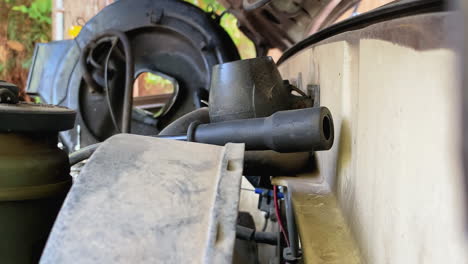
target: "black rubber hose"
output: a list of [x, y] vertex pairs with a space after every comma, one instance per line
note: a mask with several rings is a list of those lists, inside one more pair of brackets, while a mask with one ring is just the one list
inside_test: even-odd
[[334, 139], [334, 130], [332, 117], [330, 111], [325, 107], [317, 107], [295, 110], [279, 111], [268, 117], [264, 118], [259, 118], [235, 120], [206, 124], [202, 124], [192, 123], [187, 132], [187, 137], [189, 141], [223, 146], [227, 143], [245, 143], [245, 150], [273, 150], [280, 153], [305, 152], [327, 150], [332, 147]]
[[305, 152], [281, 153], [269, 150], [263, 151], [245, 151], [244, 156], [243, 176], [281, 176], [296, 175], [300, 173], [314, 171], [316, 164], [313, 153]]
[[95, 36], [84, 48], [81, 55], [80, 60], [81, 67], [83, 72], [83, 78], [87, 84], [93, 89], [97, 91], [100, 90], [100, 86], [95, 82], [90, 73], [88, 69], [87, 62], [87, 58], [89, 54], [90, 50], [92, 50], [100, 39], [105, 38], [113, 37], [117, 37], [122, 44], [124, 50], [125, 56], [126, 69], [125, 78], [125, 86], [123, 107], [122, 116], [122, 124], [121, 129], [122, 133], [129, 133], [131, 129], [132, 103], [132, 99], [134, 75], [134, 59], [129, 40], [125, 33], [117, 30], [109, 30]]
[[[244, 157], [244, 167], [243, 176], [259, 176], [263, 175], [272, 176], [278, 176], [295, 175], [302, 172], [309, 171], [313, 171], [315, 163], [313, 154], [306, 152], [286, 153], [282, 153], [266, 150], [264, 151], [246, 151]], [[202, 124], [210, 123], [209, 110], [206, 106], [186, 114], [171, 123], [160, 132], [158, 136], [182, 135], [186, 134], [190, 124], [196, 121]], [[179, 138], [171, 138], [186, 140], [183, 136]]]
[[209, 123], [210, 121], [209, 115], [209, 111], [207, 107], [202, 107], [186, 114], [180, 117], [165, 127], [158, 135], [162, 136], [173, 135], [177, 135], [186, 134], [188, 128], [191, 123], [197, 121], [200, 123]]
[[277, 238], [278, 234], [273, 232], [257, 232], [253, 229], [238, 225], [236, 227], [236, 238], [243, 240], [252, 241], [254, 241], [258, 243], [262, 243], [266, 244], [275, 245], [277, 244]]

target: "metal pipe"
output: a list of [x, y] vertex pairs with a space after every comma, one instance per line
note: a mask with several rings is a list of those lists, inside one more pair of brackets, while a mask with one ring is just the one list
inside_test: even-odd
[[55, 3], [55, 8], [54, 13], [55, 11], [55, 17], [54, 21], [55, 27], [54, 36], [54, 40], [63, 40], [64, 38], [64, 13], [63, 0], [56, 0]]
[[297, 230], [293, 208], [291, 199], [291, 195], [289, 191], [287, 189], [283, 192], [285, 192], [285, 204], [286, 218], [287, 224], [288, 236], [290, 243], [290, 249], [291, 255], [293, 259], [297, 259], [300, 257], [299, 248], [299, 243]]
[[158, 135], [154, 137], [165, 139], [177, 140], [182, 141], [187, 141], [187, 135]]

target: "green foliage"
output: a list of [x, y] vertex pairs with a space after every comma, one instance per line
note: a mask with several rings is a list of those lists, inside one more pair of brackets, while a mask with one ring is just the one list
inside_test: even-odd
[[160, 76], [149, 72], [148, 71], [145, 75], [145, 82], [150, 85], [159, 85], [157, 84], [164, 85], [172, 85], [172, 83], [171, 81]]
[[21, 5], [14, 5], [14, 0], [12, 3], [11, 10], [15, 12], [11, 12], [8, 21], [8, 40], [15, 40], [21, 42], [29, 52], [33, 51], [35, 43], [40, 42], [47, 42], [51, 40], [51, 22], [52, 0], [33, 0], [29, 6]]
[[8, 55], [0, 56], [5, 61], [0, 61], [2, 65], [0, 72], [0, 78], [7, 79], [20, 85], [24, 85], [27, 77], [27, 70], [30, 66], [35, 45], [39, 42], [49, 42], [51, 39], [51, 22], [52, 0], [0, 0], [0, 13], [2, 17], [0, 17], [0, 40], [5, 41], [3, 48], [3, 53]]
[[29, 70], [30, 67], [32, 62], [32, 58], [31, 57], [24, 59], [21, 63], [21, 67], [26, 70]]
[[21, 12], [22, 13], [27, 14], [31, 19], [36, 21], [39, 23], [46, 23], [50, 25], [52, 23], [50, 15], [51, 15], [52, 5], [51, 0], [34, 0], [29, 7], [28, 7], [24, 5], [13, 6], [12, 10]]
[[[252, 58], [256, 56], [255, 48], [252, 42], [238, 29], [237, 24], [237, 19], [231, 14], [227, 13], [223, 15], [220, 24], [224, 29], [228, 33], [238, 49], [242, 59]], [[207, 12], [212, 12], [221, 15], [226, 9], [216, 0], [184, 0], [190, 3], [199, 7]]]

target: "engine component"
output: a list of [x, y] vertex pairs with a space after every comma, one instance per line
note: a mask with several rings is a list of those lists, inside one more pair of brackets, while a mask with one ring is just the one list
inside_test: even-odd
[[[101, 11], [84, 26], [76, 39], [37, 45], [28, 80], [27, 92], [39, 94], [44, 102], [65, 106], [78, 111], [77, 122], [78, 126], [72, 130], [61, 133], [62, 142], [70, 151], [77, 145], [86, 146], [103, 140], [118, 132], [113, 124], [107, 100], [107, 92], [92, 92], [90, 88], [83, 80], [83, 71], [78, 65], [82, 49], [96, 36], [111, 29], [125, 33], [129, 40], [135, 65], [135, 78], [143, 72], [147, 72], [169, 76], [177, 82], [178, 90], [174, 95], [172, 107], [158, 119], [157, 127], [133, 120], [131, 133], [150, 135], [157, 134], [160, 130], [179, 117], [202, 106], [201, 100], [208, 101], [209, 88], [212, 67], [217, 64], [240, 59], [235, 45], [213, 16], [190, 4], [182, 1], [161, 0], [153, 1], [142, 1], [120, 0], [108, 6]], [[111, 104], [117, 118], [117, 123], [123, 123], [119, 119], [123, 110], [125, 62], [122, 57], [122, 46], [120, 42], [114, 49], [109, 59], [109, 94], [112, 99]], [[89, 70], [97, 84], [103, 85], [106, 56], [110, 49], [108, 41], [98, 45], [89, 61]]]
[[317, 107], [294, 110], [280, 111], [266, 118], [245, 119], [205, 124], [200, 124], [196, 121], [192, 123], [188, 128], [187, 135], [171, 135], [157, 136], [161, 138], [196, 142], [217, 145], [224, 145], [228, 143], [245, 143], [246, 150], [273, 150], [281, 153], [302, 152], [326, 150], [332, 148], [334, 137], [334, 131], [333, 120], [330, 111], [325, 107]]
[[239, 239], [250, 241], [255, 241], [259, 243], [263, 243], [273, 245], [277, 245], [278, 235], [278, 233], [270, 232], [257, 232], [256, 230], [242, 226], [238, 225], [236, 227], [236, 237]]
[[239, 20], [238, 25], [240, 30], [253, 41], [260, 56], [266, 54], [270, 48], [277, 48], [284, 51], [303, 39], [315, 31], [331, 24], [346, 11], [357, 3], [359, 3], [359, 0], [342, 0], [338, 1], [326, 0], [217, 0]]
[[[251, 181], [258, 182], [258, 184], [252, 184], [257, 187], [266, 187], [259, 183], [263, 180], [255, 177], [269, 176], [279, 176], [294, 175], [305, 172], [314, 170], [315, 168], [314, 155], [309, 152], [279, 153], [274, 151], [246, 151], [244, 158], [243, 175], [249, 178], [250, 183]], [[78, 151], [74, 152], [69, 155], [70, 165], [74, 165], [89, 158], [102, 143], [97, 143], [83, 148]], [[179, 140], [184, 140], [187, 138], [181, 135], [179, 139], [171, 136], [167, 136], [172, 139]], [[157, 136], [164, 139], [166, 136]]]
[[[131, 128], [132, 111], [134, 66], [133, 56], [128, 37], [123, 32], [115, 30], [108, 30], [94, 37], [84, 48], [81, 53], [80, 62], [83, 75], [83, 79], [90, 88], [91, 93], [99, 90], [105, 93], [109, 113], [117, 131], [125, 133], [129, 133]], [[122, 108], [122, 123], [120, 127], [117, 124], [110, 97], [110, 90], [108, 84], [108, 64], [113, 48], [117, 44], [117, 40], [121, 42], [125, 56], [125, 77]], [[92, 54], [93, 49], [99, 46], [99, 42], [106, 38], [114, 38], [111, 45], [103, 67], [98, 66], [103, 73], [104, 77], [104, 83], [105, 91], [103, 91], [101, 86], [97, 84], [90, 72], [88, 70], [88, 59], [93, 62]]]
[[246, 151], [244, 158], [244, 176], [257, 176], [261, 175], [270, 176], [281, 176], [296, 175], [300, 173], [313, 171], [315, 168], [315, 158], [313, 153], [309, 152], [280, 153], [273, 151]]
[[0, 103], [5, 103], [14, 104], [18, 102], [18, 98], [19, 90], [17, 86], [13, 84], [0, 80]]
[[[268, 151], [245, 151], [244, 164], [243, 176], [256, 176], [260, 175], [269, 176], [275, 176], [294, 175], [306, 171], [314, 170], [313, 153], [302, 152], [292, 153], [281, 153], [266, 150]], [[162, 137], [167, 136], [185, 134], [189, 126], [192, 122], [197, 122], [200, 124], [204, 124], [209, 123], [209, 113], [208, 108], [204, 107], [193, 111], [176, 120], [165, 128], [158, 136]], [[70, 156], [74, 158], [79, 157], [77, 153]], [[86, 153], [82, 154], [89, 157]], [[182, 139], [187, 140], [184, 136]]]
[[334, 135], [334, 130], [332, 117], [330, 111], [325, 107], [319, 107], [317, 108], [310, 108], [277, 112], [270, 117], [228, 121], [216, 123], [202, 124], [192, 123], [188, 130], [187, 139], [191, 141], [217, 145], [223, 145], [229, 142], [238, 143], [245, 143], [246, 150], [273, 150], [279, 152], [295, 152], [319, 150], [326, 150], [330, 149], [333, 143]]
[[210, 92], [210, 104], [209, 109], [210, 119], [212, 123], [231, 120], [251, 118], [267, 117], [278, 111], [293, 109], [298, 100], [311, 101], [309, 97], [295, 96], [291, 94], [293, 86], [288, 83], [284, 83], [275, 63], [271, 57], [261, 57], [245, 60], [235, 61], [214, 66]]
[[104, 141], [79, 174], [79, 180], [73, 185], [54, 226], [41, 259], [41, 263], [162, 263], [231, 263], [235, 238], [240, 185], [242, 174], [243, 146], [239, 144], [229, 144], [223, 147], [193, 143], [181, 142], [127, 134], [121, 134]]
[[57, 147], [58, 139], [58, 131], [69, 129], [73, 127], [75, 119], [75, 112], [71, 110], [61, 107], [20, 102], [16, 104], [0, 104], [0, 246], [0, 255], [3, 263], [37, 263], [57, 214], [72, 183], [67, 153]]
[[210, 122], [209, 114], [209, 110], [206, 106], [198, 109], [184, 115], [173, 122], [163, 129], [158, 135], [163, 136], [185, 134], [189, 126], [192, 122], [198, 122], [202, 124]]
[[[283, 80], [274, 62], [270, 56], [221, 64], [214, 66], [210, 92], [210, 105], [209, 112], [210, 118], [213, 123], [232, 120], [265, 117], [269, 116], [278, 111], [296, 108], [303, 108], [312, 106], [311, 98]], [[298, 173], [313, 169], [314, 164], [311, 159], [313, 154], [304, 152], [294, 153], [280, 153], [273, 151], [246, 151], [244, 162], [244, 174], [253, 186], [271, 188], [269, 177], [277, 175], [294, 175]], [[292, 90], [300, 92], [301, 97], [292, 94]]]

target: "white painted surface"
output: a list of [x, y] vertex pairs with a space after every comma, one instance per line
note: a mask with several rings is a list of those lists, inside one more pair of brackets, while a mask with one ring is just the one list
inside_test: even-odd
[[56, 40], [63, 40], [64, 38], [64, 15], [63, 4], [63, 0], [55, 0], [54, 5], [55, 3], [55, 8], [54, 12], [55, 16], [54, 17], [54, 32], [53, 39]]
[[350, 41], [338, 40], [319, 44], [302, 52], [279, 66], [284, 79], [295, 79], [301, 71], [304, 88], [308, 84], [319, 84], [321, 89], [321, 104], [330, 108], [335, 121], [335, 143], [331, 151], [318, 153], [320, 173], [334, 190], [346, 219], [359, 246], [364, 261], [368, 263], [468, 263], [466, 230], [464, 224], [464, 194], [460, 155], [460, 115], [459, 88], [456, 74], [456, 52], [447, 48], [435, 48], [420, 50], [387, 41], [369, 38], [355, 39], [342, 38]]

